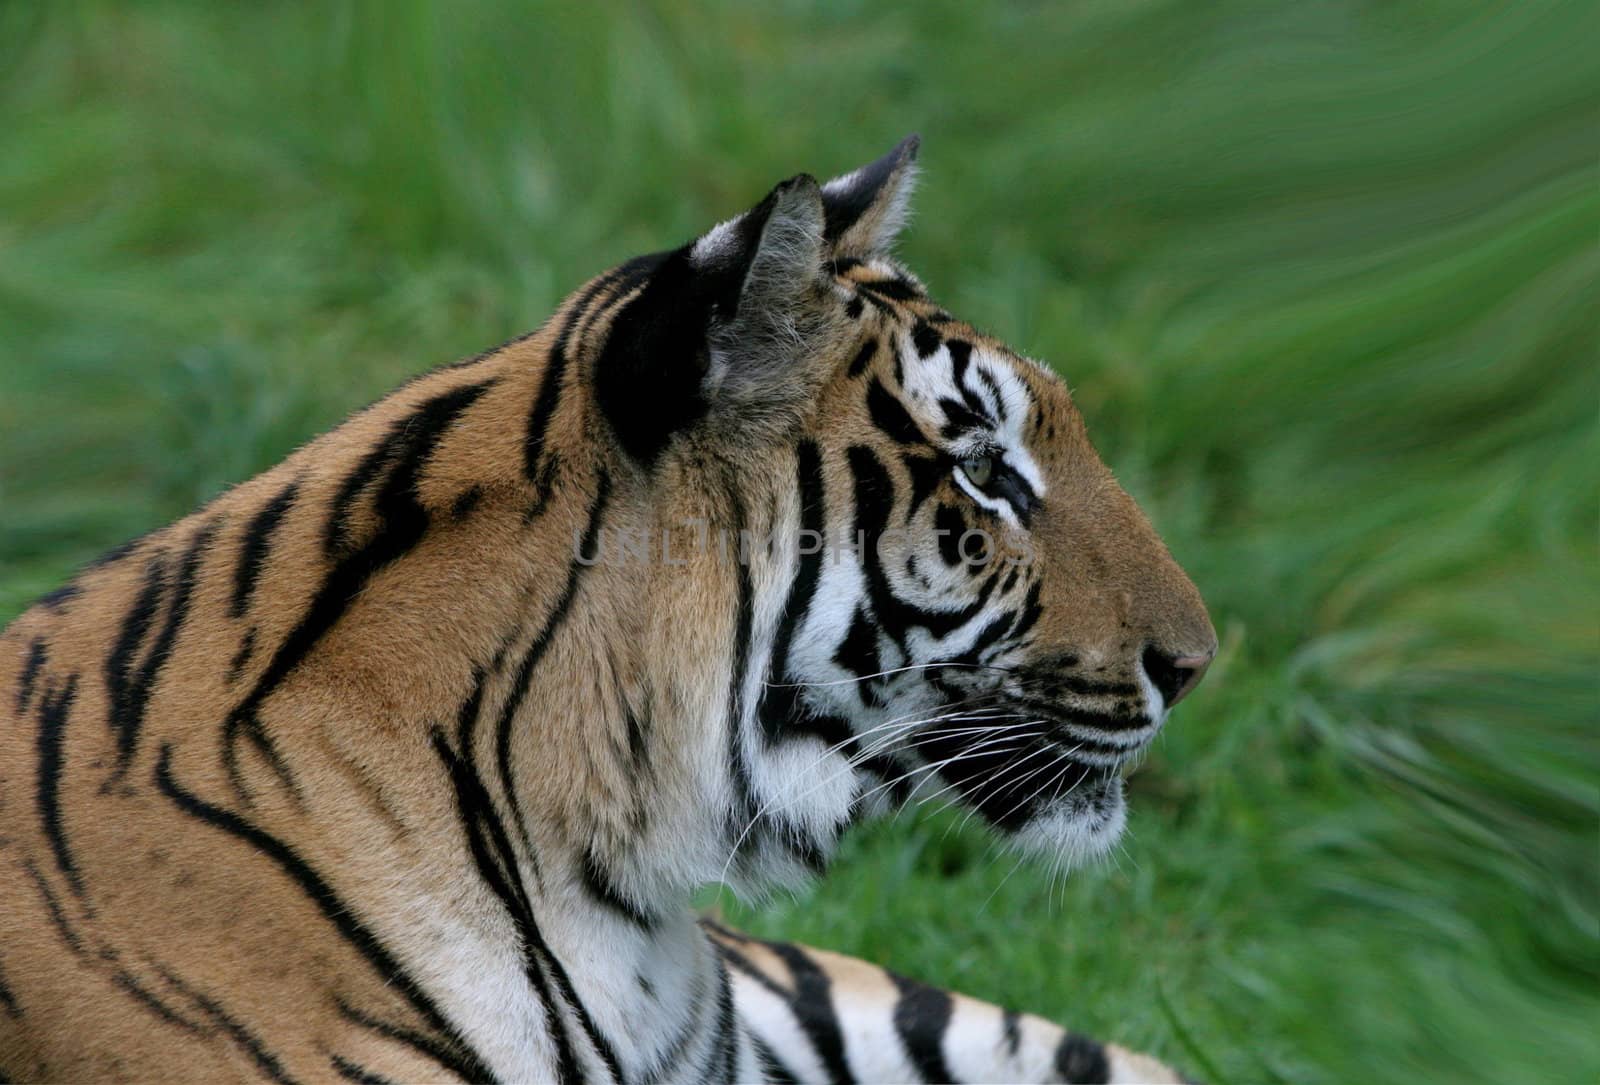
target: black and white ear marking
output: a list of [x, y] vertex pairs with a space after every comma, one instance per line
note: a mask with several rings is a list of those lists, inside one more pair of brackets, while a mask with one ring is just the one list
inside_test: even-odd
[[910, 135], [885, 156], [848, 174], [832, 179], [822, 186], [822, 198], [826, 214], [825, 238], [833, 245], [833, 256], [863, 259], [887, 252], [905, 221], [916, 176], [915, 160], [920, 143], [920, 136]]
[[[704, 387], [713, 402], [736, 408], [776, 405], [799, 397], [807, 388], [799, 363], [807, 347], [813, 346], [828, 309], [824, 303], [824, 213], [820, 190], [811, 175], [800, 175], [777, 186], [747, 217], [761, 222], [754, 244], [735, 258], [744, 267], [741, 287], [733, 311], [717, 314], [710, 332], [711, 362]], [[719, 228], [694, 245], [694, 259], [713, 267], [722, 256]]]
[[824, 272], [824, 208], [816, 180], [804, 174], [778, 185], [755, 209], [719, 225], [693, 243], [659, 258], [641, 289], [616, 315], [594, 368], [595, 397], [620, 444], [636, 460], [649, 466], [675, 434], [715, 411], [753, 423], [784, 417], [814, 389], [814, 379], [798, 361], [809, 354], [833, 317]]

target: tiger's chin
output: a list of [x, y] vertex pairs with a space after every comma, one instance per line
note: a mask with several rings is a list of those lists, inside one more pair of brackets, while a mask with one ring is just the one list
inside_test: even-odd
[[1114, 768], [1097, 772], [1072, 791], [1040, 809], [1023, 825], [1012, 834], [1011, 844], [1026, 854], [1049, 861], [1069, 869], [1103, 856], [1115, 846], [1125, 829], [1127, 816], [1122, 777]]

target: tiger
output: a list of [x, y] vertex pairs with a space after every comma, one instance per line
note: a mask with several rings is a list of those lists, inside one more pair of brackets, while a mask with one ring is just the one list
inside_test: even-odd
[[822, 184], [803, 173], [685, 246], [625, 262], [584, 284], [534, 333], [421, 375], [187, 517], [110, 552], [19, 615], [0, 639], [0, 1076], [8, 1080], [358, 1081], [1180, 1081], [1158, 1060], [820, 948], [754, 939], [696, 914], [694, 894], [717, 883], [753, 898], [807, 884], [827, 870], [848, 827], [928, 798], [971, 807], [1005, 845], [1064, 864], [1104, 854], [1124, 827], [1123, 776], [1216, 655], [1217, 639], [1198, 591], [1099, 456], [1062, 378], [944, 311], [889, 251], [908, 213], [919, 140], [909, 137], [881, 159]]

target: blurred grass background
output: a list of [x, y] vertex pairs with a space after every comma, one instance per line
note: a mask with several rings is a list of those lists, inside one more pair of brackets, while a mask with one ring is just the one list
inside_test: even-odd
[[682, 242], [795, 172], [838, 173], [921, 131], [925, 180], [903, 254], [951, 309], [1060, 367], [1105, 453], [1207, 595], [1225, 650], [1132, 786], [1132, 834], [1119, 861], [1060, 880], [1001, 856], [959, 815], [915, 815], [855, 836], [837, 873], [810, 895], [730, 912], [762, 934], [808, 939], [1154, 1051], [1217, 1081], [1595, 1082], [1600, 1004], [1597, 491], [1600, 19], [1588, 3], [1103, 1], [1069, 4], [855, 3], [594, 8], [392, 1], [367, 5], [0, 5], [0, 621], [99, 551], [185, 512], [414, 372], [534, 327], [583, 278], [628, 256]]

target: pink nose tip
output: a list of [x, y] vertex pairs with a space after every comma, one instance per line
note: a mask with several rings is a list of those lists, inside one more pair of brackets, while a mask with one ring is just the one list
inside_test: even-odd
[[1213, 654], [1172, 656], [1165, 654], [1153, 646], [1146, 646], [1141, 659], [1145, 672], [1162, 696], [1165, 706], [1169, 709], [1176, 704], [1198, 684], [1212, 661]]

